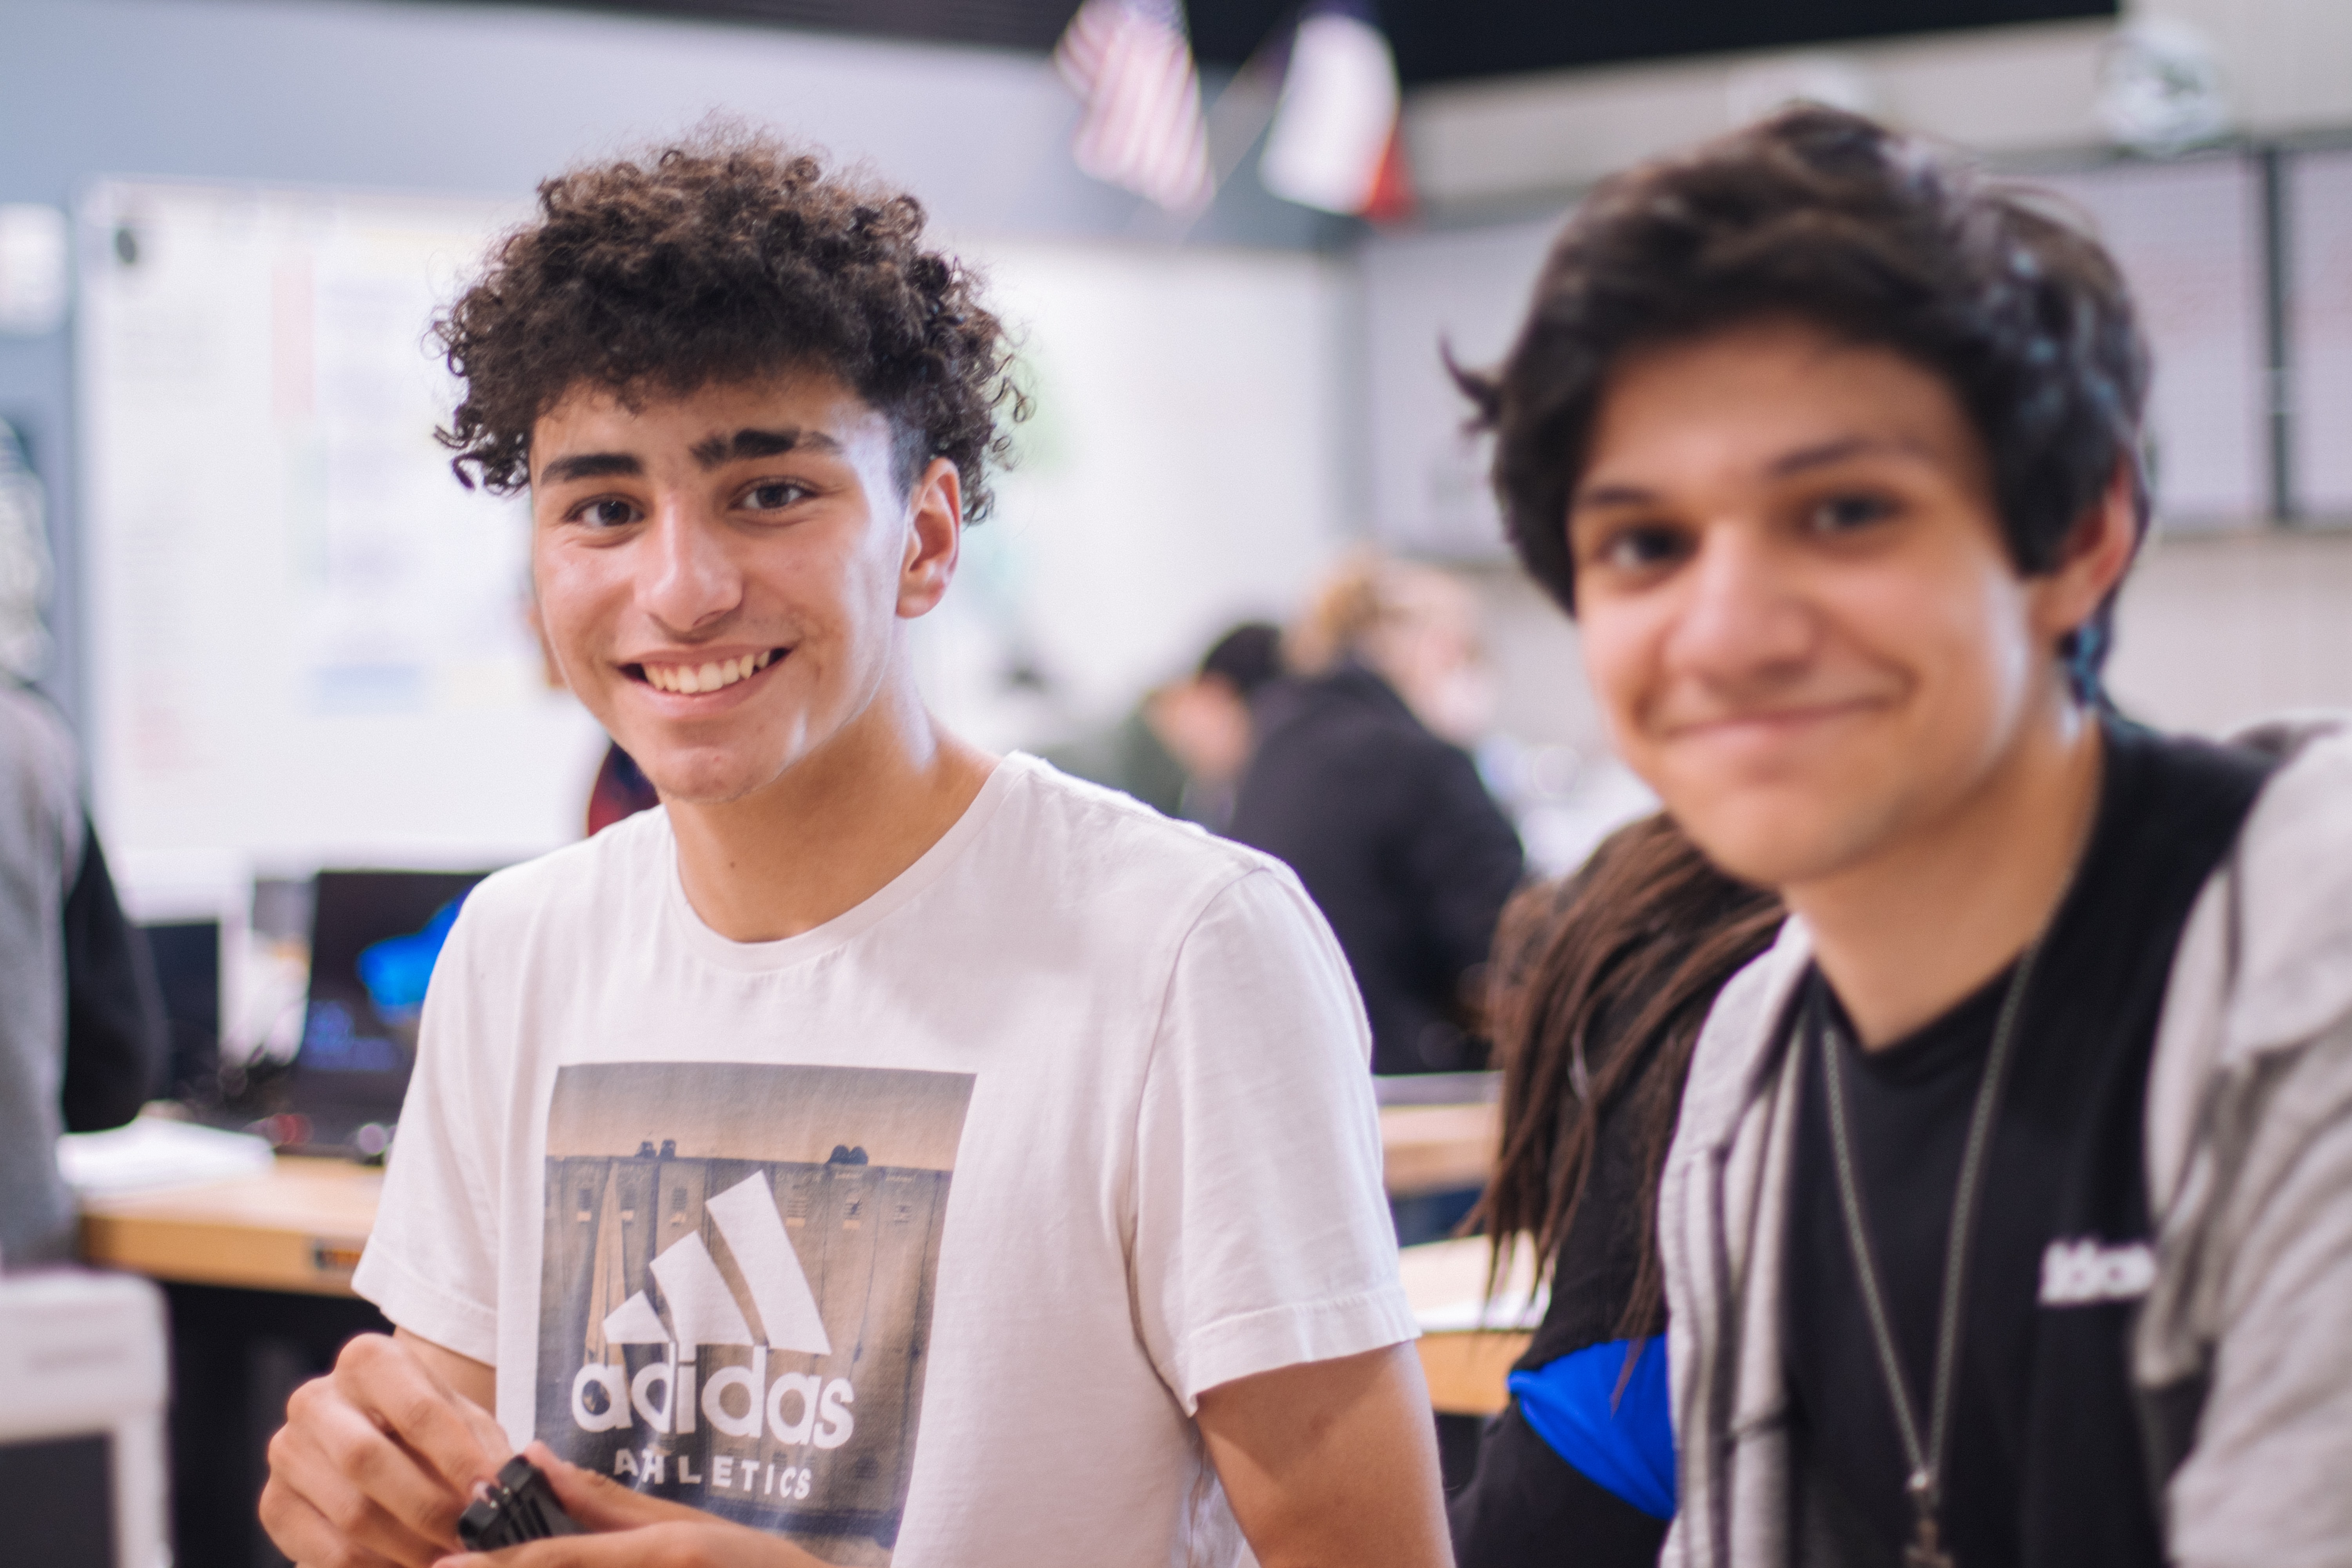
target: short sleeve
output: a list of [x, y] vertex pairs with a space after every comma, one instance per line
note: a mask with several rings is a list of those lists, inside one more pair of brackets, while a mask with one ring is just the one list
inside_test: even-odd
[[1149, 1353], [1190, 1415], [1204, 1390], [1258, 1373], [1362, 1352], [1413, 1339], [1417, 1331], [1399, 1279], [1397, 1249], [1383, 1188], [1381, 1139], [1369, 1071], [1370, 1035], [1346, 963], [1322, 918], [1287, 871], [1260, 868], [1218, 892], [1184, 938], [1173, 966], [1138, 1116], [1132, 1255], [1139, 1323]]
[[478, 890], [461, 910], [434, 970], [421, 1017], [417, 1063], [398, 1123], [376, 1224], [352, 1280], [355, 1292], [375, 1303], [396, 1326], [488, 1365], [497, 1363], [497, 1236], [500, 1194], [490, 1161], [500, 1142], [491, 1135], [507, 1089], [489, 1065], [505, 1058], [488, 1015], [494, 1002], [483, 982], [485, 937]]

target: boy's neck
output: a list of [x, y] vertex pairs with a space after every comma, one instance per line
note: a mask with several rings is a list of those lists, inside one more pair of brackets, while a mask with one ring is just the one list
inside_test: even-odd
[[1984, 985], [2044, 931], [2064, 895], [2095, 820], [2104, 754], [2103, 729], [2092, 712], [2063, 697], [2029, 719], [2009, 757], [1949, 816], [1833, 877], [1782, 889], [1788, 904], [1808, 921], [1819, 965], [1868, 1050], [1905, 1038]]
[[975, 800], [997, 760], [950, 734], [932, 719], [908, 679], [889, 680], [866, 712], [768, 785], [740, 799], [720, 803], [672, 802], [669, 808], [684, 891], [696, 914], [719, 935], [741, 942], [776, 941], [803, 933], [849, 911], [908, 868], [949, 831]]

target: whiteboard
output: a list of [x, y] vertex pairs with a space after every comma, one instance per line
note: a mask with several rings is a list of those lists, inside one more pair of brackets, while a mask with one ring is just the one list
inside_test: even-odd
[[424, 342], [430, 316], [515, 212], [481, 202], [117, 181], [92, 188], [81, 205], [79, 353], [91, 770], [97, 816], [132, 882], [170, 877], [190, 858], [298, 872], [325, 863], [490, 865], [574, 837], [602, 738], [568, 696], [547, 689], [527, 620], [526, 510], [459, 487], [431, 432], [453, 406], [452, 381]]
[[[426, 325], [520, 209], [455, 200], [118, 181], [90, 191], [80, 210], [83, 290], [80, 318], [93, 779], [101, 827], [131, 887], [233, 883], [254, 868], [299, 872], [324, 864], [493, 865], [575, 838], [604, 737], [568, 696], [547, 689], [526, 621], [526, 509], [460, 489], [430, 432], [454, 405], [455, 384], [425, 346]], [[1345, 289], [1332, 262], [1298, 254], [975, 239], [955, 246], [984, 265], [991, 297], [1020, 334], [1023, 378], [1038, 401], [995, 517], [970, 532], [958, 584], [912, 636], [925, 695], [950, 726], [995, 749], [1049, 742], [1132, 703], [1144, 687], [1187, 668], [1234, 618], [1286, 614], [1347, 531], [1339, 500], [1344, 415], [1336, 373]]]

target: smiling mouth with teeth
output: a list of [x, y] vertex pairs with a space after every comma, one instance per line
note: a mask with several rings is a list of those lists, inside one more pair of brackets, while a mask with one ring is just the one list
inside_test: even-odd
[[697, 694], [715, 691], [740, 681], [768, 667], [780, 656], [780, 650], [771, 649], [733, 658], [704, 662], [699, 665], [662, 665], [647, 663], [631, 667], [639, 677], [657, 689], [679, 694]]

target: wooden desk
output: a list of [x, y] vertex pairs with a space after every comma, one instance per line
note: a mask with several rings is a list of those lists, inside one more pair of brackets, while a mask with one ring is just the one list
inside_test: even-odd
[[[336, 1160], [281, 1157], [267, 1176], [89, 1201], [83, 1205], [83, 1254], [89, 1262], [173, 1281], [337, 1296], [350, 1296], [349, 1279], [372, 1228], [383, 1173]], [[1381, 1111], [1387, 1188], [1393, 1196], [1479, 1185], [1491, 1163], [1496, 1136], [1496, 1108], [1490, 1105], [1392, 1106]]]
[[1531, 1331], [1491, 1331], [1426, 1333], [1416, 1343], [1433, 1411], [1441, 1415], [1459, 1415], [1484, 1417], [1501, 1412], [1510, 1402], [1507, 1378], [1512, 1367], [1527, 1351], [1532, 1340]]
[[1380, 1115], [1384, 1152], [1384, 1184], [1392, 1197], [1483, 1186], [1492, 1168], [1499, 1143], [1499, 1106], [1484, 1104], [1395, 1105], [1381, 1108]]
[[[337, 1161], [281, 1157], [268, 1176], [84, 1204], [84, 1254], [90, 1262], [170, 1281], [349, 1298], [351, 1275], [371, 1228], [382, 1184], [382, 1173]], [[1433, 1407], [1442, 1413], [1483, 1415], [1500, 1410], [1508, 1400], [1504, 1380], [1531, 1336], [1514, 1329], [1427, 1332], [1417, 1343]], [[1401, 1265], [1409, 1298], [1418, 1310], [1471, 1300], [1486, 1289], [1486, 1243], [1475, 1237], [1407, 1248]], [[1523, 1300], [1532, 1265], [1522, 1256], [1505, 1284], [1505, 1301]], [[1465, 1108], [1400, 1108], [1450, 1110]]]
[[[142, 1194], [89, 1200], [83, 1206], [83, 1247], [87, 1260], [168, 1281], [348, 1298], [351, 1276], [373, 1224], [383, 1173], [334, 1160], [281, 1157], [266, 1176]], [[1381, 1112], [1388, 1188], [1394, 1196], [1475, 1185], [1486, 1178], [1496, 1140], [1496, 1110], [1492, 1105], [1389, 1106]], [[1507, 1403], [1504, 1377], [1528, 1341], [1523, 1331], [1481, 1331], [1430, 1333], [1419, 1342], [1434, 1408], [1451, 1414], [1489, 1415]], [[1403, 1261], [1407, 1288], [1418, 1309], [1469, 1299], [1485, 1287], [1486, 1243], [1475, 1238], [1408, 1248]], [[1507, 1289], [1525, 1290], [1519, 1269]]]
[[161, 1280], [349, 1298], [351, 1276], [372, 1228], [382, 1185], [382, 1172], [339, 1160], [280, 1157], [267, 1175], [151, 1193], [89, 1200], [83, 1204], [83, 1256], [93, 1264], [134, 1271]]

